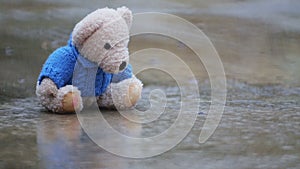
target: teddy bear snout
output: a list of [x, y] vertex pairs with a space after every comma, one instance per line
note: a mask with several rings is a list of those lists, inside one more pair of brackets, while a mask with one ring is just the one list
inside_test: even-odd
[[122, 71], [127, 67], [128, 57], [128, 52], [119, 52], [111, 54], [107, 57], [104, 59], [102, 61], [99, 65], [105, 72], [112, 73], [117, 73]]
[[124, 60], [119, 67], [119, 71], [121, 71], [125, 69], [127, 65], [127, 64]]

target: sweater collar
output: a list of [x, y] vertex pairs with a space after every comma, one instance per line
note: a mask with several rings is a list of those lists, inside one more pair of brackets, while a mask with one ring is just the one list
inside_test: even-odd
[[71, 34], [68, 41], [68, 46], [71, 48], [74, 55], [75, 57], [76, 55], [76, 59], [79, 54], [78, 50], [74, 44], [73, 45], [72, 36], [72, 32]]

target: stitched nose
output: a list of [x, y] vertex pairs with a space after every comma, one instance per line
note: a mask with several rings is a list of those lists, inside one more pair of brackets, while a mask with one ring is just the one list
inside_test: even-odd
[[124, 60], [121, 65], [119, 67], [119, 71], [120, 71], [124, 70], [127, 64]]

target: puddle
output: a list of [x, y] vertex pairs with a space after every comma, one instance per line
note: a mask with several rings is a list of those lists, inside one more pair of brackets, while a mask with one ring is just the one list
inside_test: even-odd
[[[197, 116], [196, 122], [190, 133], [182, 142], [169, 152], [152, 158], [141, 160], [122, 158], [111, 154], [96, 145], [87, 135], [81, 127], [75, 114], [71, 115], [57, 115], [46, 112], [37, 102], [36, 98], [14, 99], [0, 106], [0, 116], [1, 159], [0, 164], [1, 168], [17, 168], [21, 167], [36, 168], [55, 168], [59, 167], [68, 168], [137, 168], [148, 166], [152, 168], [167, 166], [197, 168], [201, 165], [205, 168], [246, 168], [250, 166], [257, 168], [264, 166], [268, 168], [298, 168], [299, 154], [298, 150], [300, 145], [299, 139], [300, 105], [299, 89], [292, 88], [286, 89], [279, 86], [267, 87], [253, 86], [238, 82], [230, 82], [231, 88], [229, 90], [227, 103], [221, 122], [213, 136], [204, 144], [198, 144], [198, 138], [209, 107], [209, 102], [203, 102], [200, 106], [200, 111], [205, 113]], [[147, 137], [156, 135], [172, 125], [177, 116], [176, 112], [179, 108], [176, 100], [180, 99], [180, 93], [178, 89], [173, 87], [147, 86], [144, 91], [143, 98], [138, 104], [137, 108], [141, 109], [149, 107], [148, 96], [153, 89], [159, 89], [166, 92], [169, 102], [168, 107], [162, 116], [153, 125], [148, 124], [140, 125], [130, 122], [114, 111], [102, 111], [105, 118], [116, 130], [129, 136], [140, 137]], [[201, 99], [205, 100], [210, 89], [208, 83], [202, 83]], [[132, 150], [128, 146], [128, 151]]]

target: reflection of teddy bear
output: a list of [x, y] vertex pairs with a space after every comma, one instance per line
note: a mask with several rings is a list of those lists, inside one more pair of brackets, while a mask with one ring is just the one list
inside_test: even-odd
[[116, 10], [107, 8], [99, 9], [86, 16], [74, 28], [67, 46], [62, 47], [53, 52], [46, 61], [39, 76], [36, 93], [41, 102], [44, 107], [53, 112], [62, 113], [72, 112], [81, 110], [83, 106], [82, 101], [82, 97], [91, 97], [96, 96], [98, 105], [101, 107], [124, 109], [134, 106], [141, 96], [142, 84], [132, 73], [132, 68], [129, 62], [128, 44], [129, 40], [129, 32], [132, 22], [132, 13], [127, 7], [121, 7]]

